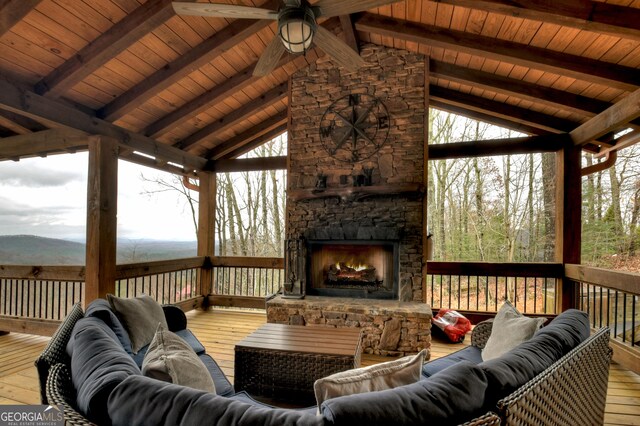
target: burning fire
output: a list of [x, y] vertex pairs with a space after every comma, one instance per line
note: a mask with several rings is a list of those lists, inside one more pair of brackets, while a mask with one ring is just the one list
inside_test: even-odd
[[[369, 268], [370, 268], [370, 266], [365, 264], [359, 264], [355, 265], [355, 264], [346, 263], [344, 266], [351, 269], [356, 271], [357, 272], [365, 270]], [[341, 262], [336, 263], [336, 268], [341, 271]]]

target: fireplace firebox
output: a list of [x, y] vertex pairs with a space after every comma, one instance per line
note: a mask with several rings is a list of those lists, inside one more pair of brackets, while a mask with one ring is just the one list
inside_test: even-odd
[[353, 240], [309, 240], [307, 245], [308, 271], [306, 294], [339, 297], [346, 297], [380, 299], [398, 299], [398, 243], [391, 241]]

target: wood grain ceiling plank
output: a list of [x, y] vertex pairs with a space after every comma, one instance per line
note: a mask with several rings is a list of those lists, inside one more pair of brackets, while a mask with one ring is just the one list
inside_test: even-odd
[[81, 36], [75, 33], [70, 29], [54, 20], [44, 12], [36, 9], [33, 12], [24, 17], [24, 22], [25, 22], [45, 32], [53, 38], [63, 43], [76, 50], [76, 51], [81, 49], [87, 45], [88, 40]]
[[1, 2], [0, 6], [0, 38], [11, 29], [15, 25], [19, 22], [37, 6], [42, 0], [9, 0]]
[[69, 58], [75, 54], [76, 50], [64, 43], [51, 36], [40, 28], [35, 27], [25, 20], [23, 20], [14, 26], [14, 31], [16, 32], [33, 44], [40, 46], [65, 60]]
[[499, 60], [570, 76], [588, 81], [612, 86], [627, 90], [633, 90], [640, 85], [640, 73], [635, 69], [607, 63], [554, 51], [513, 43], [508, 41], [477, 36], [466, 33], [443, 29], [412, 22], [397, 20], [368, 14], [364, 14], [356, 23], [356, 28], [360, 31], [367, 31], [415, 41], [488, 57]]
[[212, 134], [223, 131], [243, 120], [260, 110], [265, 108], [283, 98], [287, 96], [288, 86], [286, 82], [265, 93], [259, 98], [244, 105], [226, 116], [215, 121], [205, 126], [178, 143], [173, 145], [181, 149], [185, 150]]
[[36, 44], [32, 43], [14, 31], [8, 31], [2, 38], [2, 44], [8, 46], [24, 55], [28, 56], [47, 65], [48, 66], [54, 68], [65, 62], [64, 59], [50, 51]]
[[587, 1], [559, 0], [552, 2], [541, 0], [533, 0], [524, 2], [505, 0], [439, 0], [445, 2], [483, 10], [500, 14], [518, 16], [529, 19], [550, 22], [558, 25], [574, 27], [583, 30], [591, 31], [640, 40], [640, 9], [619, 6], [598, 1]]
[[134, 109], [152, 97], [158, 92], [167, 88], [183, 78], [198, 68], [209, 62], [231, 48], [241, 40], [261, 29], [266, 25], [264, 21], [252, 22], [254, 21], [239, 20], [227, 27], [166, 66], [145, 79], [131, 89], [112, 101], [99, 111], [99, 115], [108, 120], [112, 121]]
[[173, 11], [170, 0], [150, 0], [113, 26], [81, 50], [72, 58], [42, 79], [36, 86], [37, 93], [53, 96], [59, 96], [78, 83], [143, 36], [173, 16]]

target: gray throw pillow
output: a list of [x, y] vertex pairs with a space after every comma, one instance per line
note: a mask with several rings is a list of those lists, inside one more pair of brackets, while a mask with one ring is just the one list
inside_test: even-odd
[[427, 351], [423, 350], [416, 355], [404, 357], [399, 359], [361, 368], [353, 369], [337, 373], [315, 381], [314, 390], [318, 407], [326, 400], [341, 396], [389, 389], [415, 383], [421, 378], [421, 373]]
[[149, 344], [154, 337], [158, 324], [162, 324], [165, 328], [168, 328], [162, 306], [152, 298], [146, 295], [142, 295], [135, 298], [120, 298], [108, 293], [107, 298], [111, 306], [120, 318], [129, 335], [131, 342], [133, 354], [137, 354], [139, 350]]
[[184, 340], [174, 333], [159, 325], [142, 364], [142, 374], [148, 377], [212, 393], [216, 392], [213, 380], [205, 365], [189, 345]]
[[482, 352], [482, 359], [485, 361], [499, 357], [532, 337], [537, 330], [544, 324], [545, 318], [529, 318], [522, 315], [509, 301], [505, 301], [494, 318], [491, 334], [487, 341], [486, 345]]

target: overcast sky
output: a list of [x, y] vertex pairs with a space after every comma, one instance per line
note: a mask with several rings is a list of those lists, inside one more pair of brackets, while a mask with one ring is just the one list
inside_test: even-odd
[[[24, 234], [67, 239], [84, 240], [86, 236], [86, 203], [87, 153], [54, 155], [46, 158], [24, 159], [18, 162], [0, 161], [0, 235]], [[120, 160], [119, 165], [118, 218], [118, 239], [195, 240], [195, 233], [189, 211], [182, 199], [175, 193], [163, 193], [150, 196], [142, 193], [154, 189], [154, 185], [141, 179], [142, 172], [147, 179], [168, 174]]]

